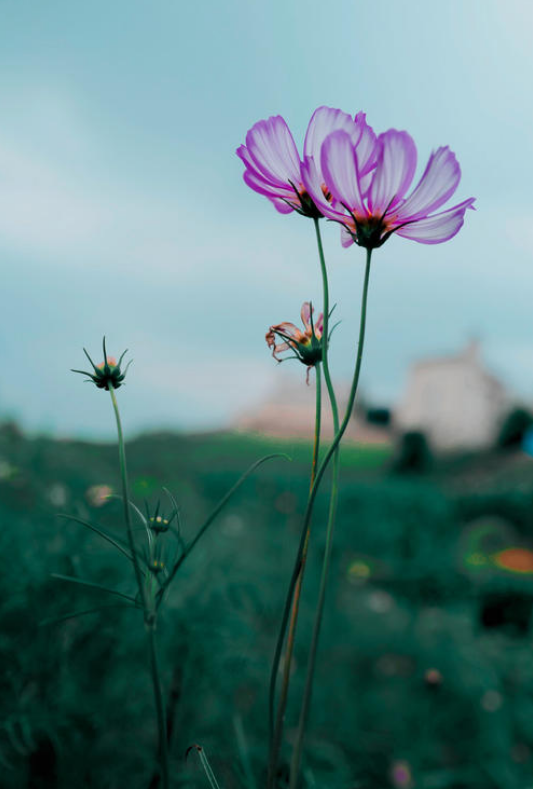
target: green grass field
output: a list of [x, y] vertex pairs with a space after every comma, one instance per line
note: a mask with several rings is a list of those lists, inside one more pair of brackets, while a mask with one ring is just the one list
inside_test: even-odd
[[[483, 563], [483, 548], [471, 546], [480, 521], [498, 548], [512, 540], [526, 547], [532, 534], [533, 478], [527, 458], [485, 456], [441, 464], [424, 476], [393, 474], [390, 449], [349, 446], [342, 449], [341, 491], [330, 586], [305, 757], [305, 786], [323, 789], [383, 789], [402, 786], [455, 789], [528, 789], [533, 771], [533, 658], [528, 616], [532, 592], [531, 576], [500, 572]], [[108, 485], [118, 492], [116, 446], [26, 437], [11, 426], [0, 429], [0, 648], [3, 670], [0, 681], [0, 785], [6, 789], [97, 787], [101, 789], [146, 789], [154, 772], [155, 722], [143, 627], [136, 611], [116, 608], [50, 625], [42, 621], [110, 602], [102, 593], [52, 579], [51, 573], [79, 576], [130, 593], [134, 587], [128, 561], [90, 531], [58, 517], [60, 513], [77, 514], [123, 536], [120, 502], [114, 499], [95, 507], [91, 486]], [[183, 759], [189, 744], [203, 744], [223, 789], [262, 789], [265, 783], [267, 682], [276, 633], [307, 494], [311, 446], [303, 442], [277, 441], [232, 434], [180, 436], [145, 435], [128, 442], [129, 471], [136, 503], [157, 501], [165, 484], [179, 500], [185, 538], [189, 540], [213, 506], [257, 457], [279, 451], [294, 458], [269, 460], [248, 479], [180, 571], [159, 628], [164, 679], [172, 723], [171, 762], [174, 787], [206, 787], [206, 780], [194, 758]], [[323, 548], [328, 486], [317, 500], [279, 786], [295, 729]]]

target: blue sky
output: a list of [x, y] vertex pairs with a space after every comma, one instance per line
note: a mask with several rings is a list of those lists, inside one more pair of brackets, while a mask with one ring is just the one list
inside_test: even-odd
[[[106, 397], [68, 371], [83, 364], [82, 345], [97, 355], [104, 332], [111, 350], [129, 348], [135, 360], [121, 398], [127, 427], [132, 431], [153, 427], [200, 429], [222, 425], [260, 398], [286, 376], [304, 375], [304, 369], [273, 363], [263, 339], [269, 324], [297, 319], [303, 299], [320, 303], [320, 283], [312, 223], [295, 215], [282, 216], [242, 183], [242, 164], [233, 153], [254, 121], [280, 112], [301, 144], [311, 112], [320, 104], [364, 111], [377, 132], [393, 127], [410, 131], [417, 144], [421, 169], [433, 147], [448, 144], [456, 153], [464, 174], [456, 198], [478, 197], [477, 208], [453, 241], [432, 248], [394, 237], [375, 255], [369, 309], [368, 342], [361, 384], [367, 394], [382, 402], [393, 401], [402, 392], [409, 362], [423, 355], [456, 351], [472, 334], [482, 338], [485, 360], [521, 398], [533, 402], [533, 150], [531, 89], [533, 5], [527, 0], [451, 0], [446, 3], [337, 0], [330, 5], [316, 0], [180, 3], [175, 0], [94, 2], [0, 0], [0, 255], [2, 274], [0, 321], [0, 414], [17, 416], [29, 429], [104, 436], [113, 430]], [[336, 226], [323, 224], [333, 297], [342, 323], [331, 346], [335, 378], [345, 380], [351, 369], [364, 257], [362, 249], [341, 249]]]

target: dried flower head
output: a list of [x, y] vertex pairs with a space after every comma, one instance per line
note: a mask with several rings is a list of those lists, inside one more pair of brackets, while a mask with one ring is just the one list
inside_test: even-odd
[[[292, 323], [286, 322], [271, 326], [266, 334], [265, 338], [274, 358], [279, 362], [284, 361], [277, 355], [288, 350], [292, 352], [287, 358], [295, 358], [307, 366], [307, 382], [310, 369], [322, 360], [323, 313], [319, 315], [316, 321], [313, 321], [313, 314], [314, 310], [310, 302], [304, 302], [301, 311], [301, 317], [304, 328], [304, 332]], [[277, 338], [282, 341], [277, 343]]]
[[107, 357], [105, 337], [103, 339], [103, 349], [104, 361], [96, 366], [85, 348], [83, 350], [93, 368], [94, 373], [75, 369], [71, 371], [88, 376], [88, 381], [92, 382], [99, 388], [109, 391], [110, 387], [117, 389], [122, 385], [131, 362], [128, 362], [123, 372], [121, 369], [121, 364], [127, 350], [124, 351], [117, 362], [115, 357]]

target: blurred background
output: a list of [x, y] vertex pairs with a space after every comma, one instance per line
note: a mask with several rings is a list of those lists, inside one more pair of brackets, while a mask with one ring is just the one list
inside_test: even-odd
[[[533, 287], [531, 46], [533, 7], [529, 0], [389, 3], [245, 2], [192, 4], [115, 0], [114, 4], [0, 0], [0, 252], [3, 272], [0, 302], [0, 541], [4, 558], [0, 580], [0, 746], [3, 787], [147, 787], [153, 773], [153, 710], [142, 628], [133, 613], [116, 610], [42, 627], [41, 622], [102, 602], [91, 592], [62, 585], [51, 572], [83, 576], [130, 591], [127, 565], [95, 537], [56, 517], [65, 511], [121, 531], [120, 507], [107, 494], [119, 491], [113, 419], [108, 398], [68, 371], [84, 366], [83, 345], [99, 361], [102, 334], [116, 356], [127, 346], [134, 361], [119, 397], [127, 436], [134, 497], [155, 506], [164, 484], [179, 498], [187, 538], [250, 463], [266, 451], [287, 451], [293, 462], [274, 461], [250, 478], [178, 577], [160, 633], [172, 728], [172, 760], [176, 786], [203, 787], [204, 776], [182, 756], [192, 742], [203, 743], [225, 788], [264, 786], [267, 678], [282, 603], [308, 489], [314, 389], [306, 386], [303, 366], [274, 364], [263, 339], [269, 324], [297, 320], [304, 299], [320, 305], [320, 278], [312, 224], [295, 215], [283, 216], [244, 185], [236, 149], [254, 122], [278, 112], [286, 118], [300, 147], [311, 114], [320, 103], [366, 114], [374, 130], [407, 129], [417, 142], [420, 174], [435, 147], [450, 144], [463, 168], [456, 202], [475, 195], [478, 207], [452, 242], [430, 247], [394, 237], [374, 256], [361, 395], [343, 448], [341, 497], [332, 577], [305, 762], [305, 787], [347, 788], [531, 789], [533, 769], [533, 662], [531, 658], [531, 611], [533, 604], [533, 336], [530, 316]], [[360, 249], [342, 250], [337, 226], [322, 223], [337, 319], [330, 364], [342, 398], [351, 370], [364, 256]], [[327, 485], [319, 499], [287, 728], [286, 760], [294, 733], [323, 546]]]

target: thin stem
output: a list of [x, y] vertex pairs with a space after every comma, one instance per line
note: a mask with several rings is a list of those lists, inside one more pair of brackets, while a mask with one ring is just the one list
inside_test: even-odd
[[147, 623], [147, 629], [150, 652], [150, 661], [157, 715], [159, 740], [159, 752], [161, 771], [162, 789], [169, 789], [169, 776], [168, 755], [167, 732], [165, 709], [162, 692], [159, 667], [155, 632], [156, 628], [156, 622], [153, 618], [150, 623]]
[[[310, 538], [310, 519], [308, 519], [305, 535], [305, 540], [298, 553], [295, 565], [296, 577], [289, 587], [272, 669], [270, 687], [270, 736], [271, 742], [269, 768], [269, 786], [273, 789], [284, 720], [296, 628], [299, 611], [299, 604]], [[323, 286], [323, 329], [322, 358], [325, 380], [332, 411], [334, 436], [339, 432], [338, 407], [329, 369], [328, 353], [329, 347], [329, 288], [327, 271], [320, 229], [319, 219], [314, 218], [314, 222]], [[289, 627], [284, 665], [284, 671], [275, 728], [273, 724], [275, 689], [281, 658], [281, 654], [287, 626]], [[310, 497], [315, 479], [318, 455], [317, 430], [315, 429], [315, 448], [310, 485], [311, 483]], [[334, 519], [338, 486], [333, 486], [330, 507], [334, 509], [330, 514]], [[334, 456], [333, 478], [338, 478], [339, 464], [338, 449]], [[317, 400], [317, 419], [320, 419], [320, 407]], [[319, 383], [319, 370], [317, 364], [317, 386]], [[288, 618], [292, 599], [292, 609]]]
[[[275, 734], [274, 725], [274, 702], [276, 691], [276, 684], [287, 627], [293, 626], [294, 613], [298, 618], [298, 609], [294, 610], [293, 596], [300, 593], [309, 541], [311, 512], [313, 507], [311, 499], [314, 498], [313, 485], [316, 475], [316, 460], [312, 472], [309, 499], [304, 520], [304, 526], [292, 576], [286, 598], [270, 677], [270, 747], [272, 764], [273, 743]], [[329, 337], [329, 293], [328, 276], [322, 243], [319, 220], [315, 219], [315, 230], [322, 277], [323, 303], [323, 330], [322, 335], [325, 339], [322, 344], [322, 360], [324, 371], [324, 375], [333, 417], [333, 432], [335, 436], [339, 431], [339, 412], [329, 369], [328, 355]], [[334, 456], [338, 461], [338, 452]]]
[[314, 222], [318, 249], [321, 269], [323, 288], [323, 330], [322, 357], [324, 372], [324, 376], [331, 405], [333, 418], [334, 434], [338, 433], [339, 425], [338, 408], [336, 398], [331, 379], [329, 368], [328, 354], [329, 348], [329, 289], [327, 272], [320, 230], [319, 220], [315, 218]]
[[144, 581], [135, 548], [131, 518], [125, 448], [119, 410], [112, 384], [109, 389], [116, 419], [118, 436], [119, 454], [124, 510], [128, 539], [134, 567], [136, 579], [140, 594], [149, 643], [151, 672], [158, 724], [159, 742], [159, 750], [162, 784], [162, 789], [169, 789], [168, 755], [165, 714], [156, 646], [155, 632], [156, 624], [156, 611], [149, 608]]
[[[290, 674], [302, 586], [307, 556], [310, 534], [310, 528], [308, 527], [292, 604], [292, 608], [287, 638], [287, 644], [284, 661], [282, 682], [275, 723], [271, 740], [268, 783], [269, 789], [275, 789], [278, 760], [283, 730], [290, 678]], [[315, 426], [310, 485], [312, 487], [315, 477], [318, 460], [320, 441], [321, 415], [321, 367], [319, 363], [315, 365], [316, 383], [316, 395]], [[270, 710], [272, 723], [274, 715], [274, 704], [276, 680], [280, 662], [281, 655], [276, 653], [271, 680]]]
[[[321, 578], [318, 604], [316, 611], [306, 680], [295, 746], [291, 766], [291, 772], [289, 789], [297, 789], [298, 784], [305, 730], [311, 699], [317, 652], [324, 607], [331, 556], [332, 542], [338, 488], [332, 496], [327, 530], [326, 545]], [[340, 429], [318, 473], [314, 488], [316, 490], [321, 477], [321, 471], [328, 459], [335, 450], [339, 443], [351, 417], [358, 385], [363, 353], [366, 327], [367, 300], [372, 249], [367, 249], [367, 255], [361, 308], [359, 336], [354, 374], [347, 409]], [[334, 479], [334, 486], [338, 486], [338, 479]]]
[[112, 402], [116, 420], [118, 437], [119, 459], [122, 486], [124, 513], [128, 539], [137, 584], [142, 603], [145, 619], [148, 617], [148, 608], [144, 582], [135, 548], [131, 519], [129, 499], [129, 488], [127, 474], [126, 458], [122, 427], [118, 405], [115, 394], [114, 388], [111, 384], [109, 390]]

